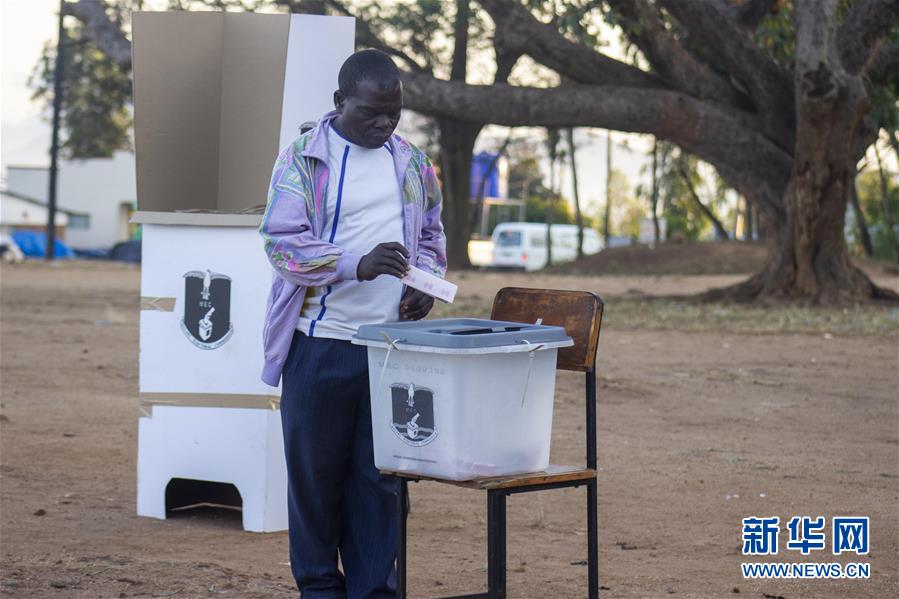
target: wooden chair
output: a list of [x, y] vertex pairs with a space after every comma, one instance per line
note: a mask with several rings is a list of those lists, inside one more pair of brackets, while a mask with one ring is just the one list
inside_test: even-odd
[[460, 596], [454, 599], [481, 597], [495, 599], [506, 598], [506, 498], [513, 494], [553, 489], [585, 486], [587, 491], [588, 598], [596, 599], [599, 593], [598, 556], [596, 424], [596, 379], [595, 362], [603, 310], [603, 301], [598, 295], [588, 292], [514, 288], [504, 288], [496, 295], [491, 318], [497, 320], [532, 323], [542, 319], [543, 324], [563, 326], [575, 345], [558, 351], [557, 369], [584, 372], [586, 376], [585, 388], [586, 404], [586, 468], [552, 465], [544, 472], [502, 477], [476, 479], [468, 481], [452, 481], [392, 472], [397, 478], [397, 505], [399, 526], [397, 560], [397, 594], [399, 599], [406, 599], [406, 542], [408, 507], [408, 483], [426, 480], [486, 491], [488, 504], [488, 592]]

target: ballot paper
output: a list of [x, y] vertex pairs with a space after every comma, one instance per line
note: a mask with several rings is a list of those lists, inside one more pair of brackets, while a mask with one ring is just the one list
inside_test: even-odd
[[407, 275], [401, 279], [403, 283], [447, 303], [452, 303], [455, 297], [458, 287], [454, 284], [418, 268], [413, 266], [410, 269]]

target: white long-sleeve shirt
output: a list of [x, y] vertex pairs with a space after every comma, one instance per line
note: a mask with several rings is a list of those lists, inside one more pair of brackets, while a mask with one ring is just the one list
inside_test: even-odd
[[[402, 197], [394, 170], [394, 163], [387, 146], [374, 149], [363, 148], [345, 139], [332, 127], [329, 131], [329, 179], [325, 225], [329, 241], [351, 252], [365, 255], [381, 242], [403, 242]], [[361, 324], [392, 322], [398, 320], [403, 285], [396, 277], [383, 274], [372, 281], [344, 281], [331, 286], [308, 288], [297, 328], [308, 336], [350, 340]]]

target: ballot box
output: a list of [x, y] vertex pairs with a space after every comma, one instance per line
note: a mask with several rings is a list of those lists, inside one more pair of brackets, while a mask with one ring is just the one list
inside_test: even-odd
[[453, 480], [465, 480], [543, 471], [549, 466], [557, 350], [574, 344], [563, 327], [467, 318], [362, 325], [352, 343], [367, 346], [373, 430], [374, 462], [381, 470]]
[[133, 20], [133, 60], [138, 211], [132, 221], [142, 226], [137, 514], [164, 519], [173, 509], [200, 504], [241, 507], [244, 530], [263, 532], [287, 529], [287, 481], [279, 407], [280, 390], [260, 382], [263, 365], [262, 331], [272, 274], [258, 229], [276, 154], [300, 134], [300, 126], [330, 111], [340, 65], [354, 50], [354, 19], [343, 17], [229, 13], [137, 12]]

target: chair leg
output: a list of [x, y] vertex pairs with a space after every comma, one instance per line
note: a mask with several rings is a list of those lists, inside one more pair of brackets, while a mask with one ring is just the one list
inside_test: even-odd
[[587, 485], [588, 555], [588, 595], [589, 599], [598, 599], [599, 593], [598, 548], [598, 516], [597, 493], [597, 479], [592, 479]]
[[396, 476], [397, 492], [397, 515], [398, 524], [397, 547], [396, 570], [396, 594], [398, 599], [406, 599], [407, 595], [406, 584], [406, 546], [408, 505], [407, 504], [408, 482], [404, 477]]
[[506, 495], [502, 492], [490, 490], [488, 494], [488, 596], [492, 599], [505, 599], [506, 595]]

